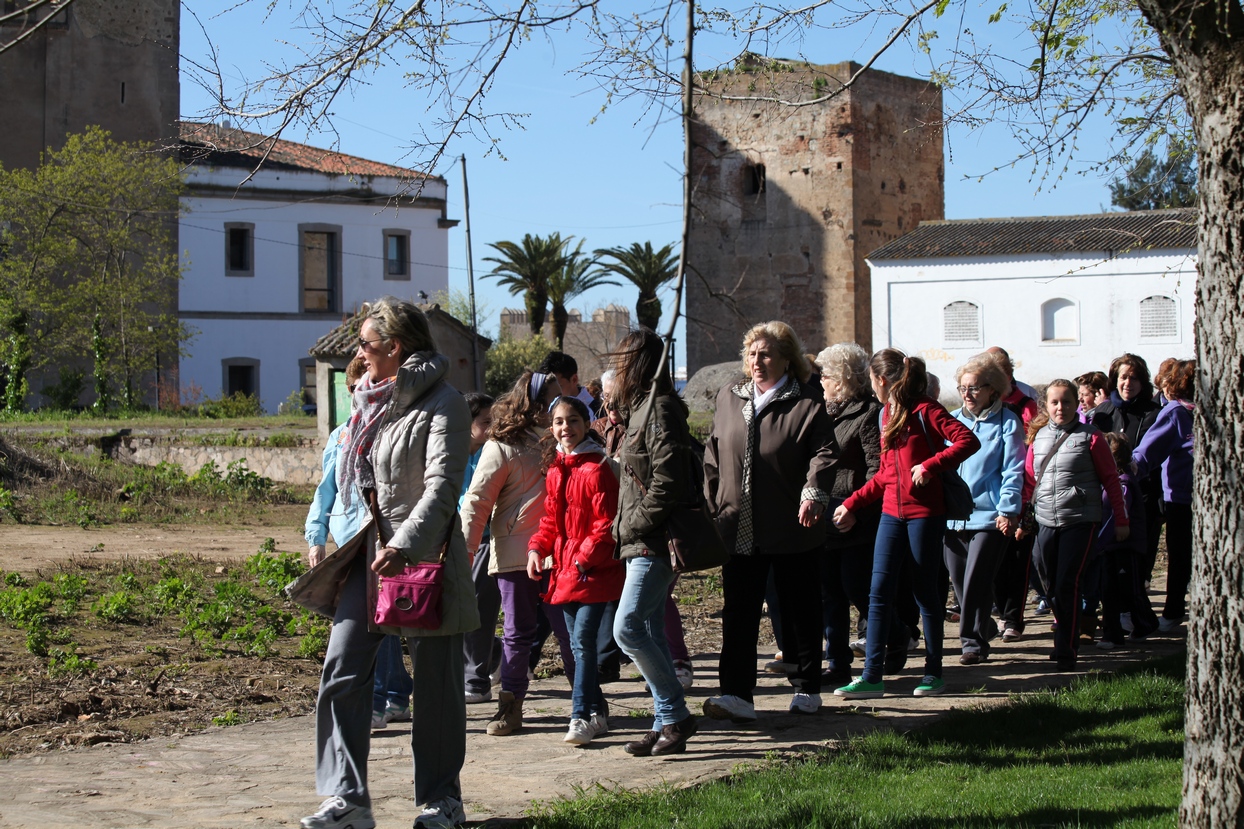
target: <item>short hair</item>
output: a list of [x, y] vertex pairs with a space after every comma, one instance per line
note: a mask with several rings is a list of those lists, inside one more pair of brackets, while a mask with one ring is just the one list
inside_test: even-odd
[[940, 378], [934, 373], [926, 371], [926, 394], [935, 400], [939, 399], [941, 391]]
[[397, 342], [404, 359], [417, 352], [436, 351], [436, 343], [431, 334], [427, 317], [414, 303], [386, 295], [373, 303], [364, 303], [360, 310], [361, 322], [370, 319], [378, 335], [386, 342]]
[[986, 352], [972, 356], [956, 370], [955, 377], [956, 385], [960, 385], [962, 376], [966, 374], [972, 374], [976, 376], [979, 384], [987, 385], [1001, 397], [1003, 391], [1010, 383], [997, 355]]
[[791, 371], [800, 382], [807, 382], [811, 374], [811, 367], [803, 352], [803, 346], [798, 336], [790, 325], [782, 321], [775, 320], [755, 325], [746, 332], [740, 354], [744, 364], [745, 373], [751, 374], [747, 364], [747, 354], [752, 344], [759, 339], [764, 339], [776, 345], [779, 355], [789, 362]]
[[600, 377], [600, 381], [602, 388], [606, 385], [613, 383], [616, 377], [616, 371], [612, 368], [604, 371]]
[[366, 364], [362, 358], [356, 356], [350, 361], [345, 370], [345, 378], [348, 385], [355, 385], [366, 371]]
[[1014, 363], [1006, 349], [995, 345], [986, 349], [985, 354], [989, 355], [998, 362], [999, 366], [1006, 375], [1009, 383], [1013, 376], [1014, 368]]
[[472, 420], [478, 417], [484, 410], [489, 408], [495, 404], [495, 399], [487, 394], [479, 392], [467, 392], [463, 396], [469, 407]]
[[551, 351], [544, 359], [537, 370], [541, 373], [550, 374], [555, 374], [566, 379], [574, 377], [579, 371], [576, 359], [565, 353], [558, 351]]
[[815, 361], [823, 377], [837, 381], [840, 388], [837, 399], [841, 401], [849, 400], [861, 395], [868, 387], [868, 365], [869, 355], [859, 344], [852, 342], [845, 342], [835, 344], [824, 349], [816, 356]]
[[1086, 386], [1096, 391], [1107, 391], [1109, 387], [1109, 380], [1105, 373], [1100, 371], [1094, 370], [1080, 375], [1075, 378], [1075, 382], [1077, 386]]
[[585, 385], [585, 387], [593, 397], [599, 398], [603, 393], [603, 385], [599, 377], [588, 381]]
[[1136, 467], [1132, 459], [1132, 443], [1126, 434], [1122, 432], [1107, 432], [1104, 436], [1106, 441], [1109, 446], [1119, 472], [1136, 473]]
[[1109, 389], [1112, 393], [1117, 390], [1117, 385], [1119, 370], [1124, 365], [1129, 366], [1140, 379], [1142, 384], [1141, 397], [1151, 397], [1153, 392], [1150, 370], [1145, 360], [1138, 355], [1126, 353], [1113, 360], [1110, 366], [1108, 377]]
[[1176, 363], [1167, 374], [1165, 388], [1161, 390], [1169, 398], [1190, 401], [1194, 399], [1195, 389], [1196, 360], [1181, 360]]
[[1158, 369], [1153, 378], [1153, 384], [1156, 389], [1164, 393], [1171, 372], [1180, 362], [1178, 358], [1172, 357], [1168, 357], [1161, 362]]

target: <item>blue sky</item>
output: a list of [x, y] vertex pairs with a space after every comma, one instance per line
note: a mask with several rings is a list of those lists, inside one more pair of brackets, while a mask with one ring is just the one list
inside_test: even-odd
[[[521, 307], [521, 301], [485, 278], [488, 242], [556, 231], [586, 240], [585, 250], [648, 241], [657, 246], [678, 240], [681, 195], [681, 130], [676, 118], [655, 116], [637, 100], [614, 102], [602, 113], [605, 93], [572, 73], [585, 46], [579, 36], [567, 34], [523, 42], [502, 68], [486, 102], [496, 109], [527, 114], [522, 127], [502, 130], [495, 151], [471, 136], [456, 140], [436, 171], [449, 181], [449, 217], [463, 219], [461, 154], [468, 160], [476, 283], [481, 305], [491, 311], [480, 327], [496, 332], [496, 314], [504, 307]], [[975, 131], [948, 129], [946, 153], [946, 218], [1095, 213], [1109, 205], [1107, 181], [1098, 174], [1072, 172], [1053, 182], [1041, 182], [1030, 161], [1009, 166], [1019, 150], [1007, 124], [995, 122]], [[400, 66], [379, 70], [367, 84], [339, 97], [331, 109], [336, 135], [293, 130], [284, 137], [325, 147], [337, 140], [340, 151], [388, 163], [410, 164], [409, 139], [429, 119], [426, 100], [404, 87]], [[264, 21], [262, 3], [255, 2], [220, 13], [195, 7], [201, 23], [220, 51], [226, 85], [260, 75], [263, 61], [277, 61], [292, 54], [301, 35], [281, 19], [282, 6]], [[820, 63], [867, 59], [870, 39], [823, 35], [799, 44], [773, 46], [773, 56], [802, 57]], [[193, 15], [182, 12], [182, 115], [187, 118], [201, 118], [211, 105], [209, 97], [183, 73], [188, 61], [203, 61], [207, 43]], [[876, 67], [912, 76], [927, 75], [928, 60], [900, 42]], [[605, 286], [576, 299], [571, 305], [587, 310], [612, 302], [634, 308], [634, 288]], [[465, 229], [460, 225], [449, 238], [449, 287], [466, 290]], [[734, 46], [721, 38], [697, 40], [698, 66], [730, 57]], [[1107, 128], [1097, 124], [1081, 136], [1082, 147], [1109, 140]]]

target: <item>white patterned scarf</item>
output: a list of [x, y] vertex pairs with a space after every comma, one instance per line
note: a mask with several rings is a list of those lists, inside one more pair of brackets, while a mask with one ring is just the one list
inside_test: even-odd
[[395, 387], [396, 376], [372, 382], [366, 373], [356, 386], [353, 396], [353, 413], [349, 419], [336, 471], [338, 488], [344, 506], [348, 511], [352, 506], [352, 500], [356, 485], [360, 493], [375, 486], [375, 476], [370, 457], [370, 452], [385, 412], [392, 398]]

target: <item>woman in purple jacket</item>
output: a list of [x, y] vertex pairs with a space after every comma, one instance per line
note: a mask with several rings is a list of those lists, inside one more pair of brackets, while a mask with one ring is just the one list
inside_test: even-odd
[[1169, 633], [1175, 630], [1184, 618], [1186, 610], [1185, 596], [1191, 576], [1192, 538], [1193, 401], [1196, 367], [1195, 360], [1182, 360], [1166, 376], [1166, 386], [1162, 390], [1168, 400], [1132, 455], [1141, 478], [1160, 466], [1166, 519], [1166, 538], [1168, 561], [1167, 595], [1159, 626], [1162, 632]]

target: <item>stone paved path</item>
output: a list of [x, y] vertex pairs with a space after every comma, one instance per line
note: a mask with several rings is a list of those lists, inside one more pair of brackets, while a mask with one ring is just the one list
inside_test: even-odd
[[[855, 705], [826, 694], [826, 705], [815, 717], [787, 714], [790, 690], [780, 678], [763, 677], [757, 696], [758, 724], [747, 728], [701, 719], [701, 730], [685, 754], [666, 758], [631, 758], [622, 751], [622, 744], [650, 726], [650, 699], [628, 665], [621, 680], [604, 687], [612, 708], [611, 734], [580, 750], [562, 744], [569, 708], [569, 690], [563, 677], [535, 683], [528, 699], [524, 731], [509, 738], [488, 738], [483, 732], [493, 704], [469, 706], [468, 759], [462, 777], [469, 819], [495, 826], [525, 813], [533, 801], [573, 796], [578, 787], [609, 786], [644, 787], [662, 783], [684, 785], [729, 774], [741, 764], [762, 759], [768, 754], [816, 746], [875, 728], [911, 729], [950, 709], [1001, 702], [1009, 693], [1065, 684], [1070, 677], [1050, 670], [1049, 617], [1031, 624], [1025, 641], [998, 645], [990, 662], [968, 668], [958, 665], [958, 649], [947, 647], [946, 696], [913, 699], [921, 661], [915, 654], [902, 678], [887, 681], [888, 697]], [[315, 809], [321, 799], [314, 793], [314, 724], [310, 716], [210, 730], [190, 736], [16, 758], [1, 762], [0, 827], [160, 827], [166, 829], [209, 827], [297, 827], [299, 818]], [[414, 816], [407, 735], [392, 725], [372, 739], [370, 771], [376, 817], [381, 829], [410, 826]], [[1155, 638], [1123, 651], [1105, 653], [1086, 645], [1081, 662], [1082, 670], [1105, 670], [1182, 648], [1180, 638]], [[696, 657], [699, 674], [690, 701], [696, 712], [714, 690], [715, 654]], [[948, 624], [948, 645], [958, 641]]]

